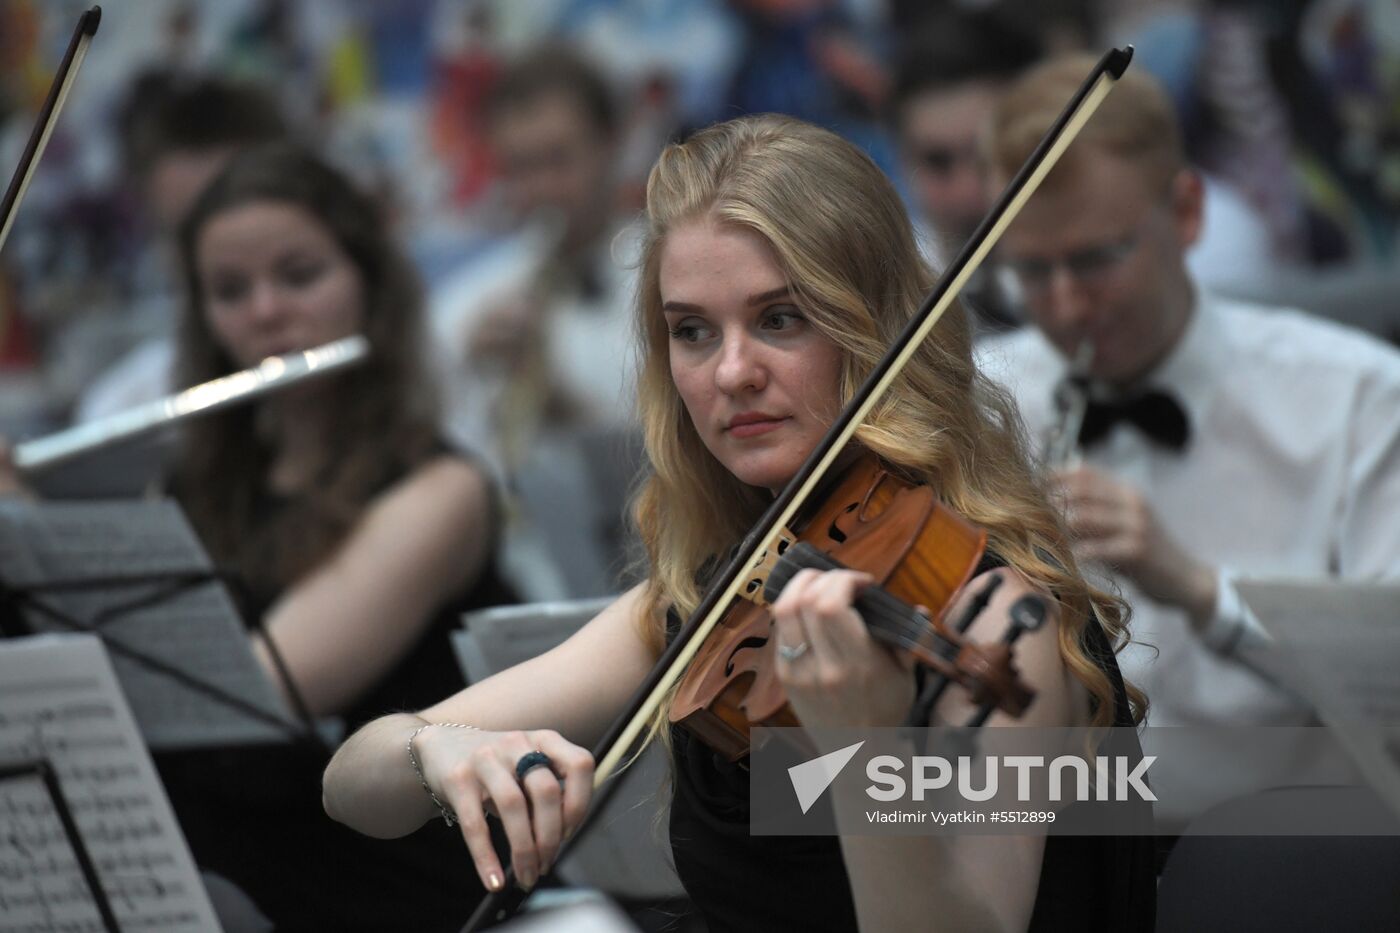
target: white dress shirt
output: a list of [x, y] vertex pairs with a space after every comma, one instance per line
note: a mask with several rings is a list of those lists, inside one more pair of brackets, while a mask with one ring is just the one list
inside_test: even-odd
[[[1143, 491], [1163, 527], [1179, 544], [1220, 571], [1216, 617], [1198, 634], [1182, 610], [1154, 603], [1125, 580], [1117, 581], [1133, 608], [1132, 644], [1118, 657], [1124, 676], [1148, 693], [1150, 726], [1307, 725], [1316, 720], [1282, 682], [1287, 663], [1251, 617], [1231, 582], [1236, 576], [1381, 578], [1400, 576], [1400, 353], [1367, 335], [1292, 310], [1258, 307], [1202, 295], [1178, 344], [1145, 383], [1174, 394], [1186, 412], [1192, 436], [1185, 452], [1158, 447], [1130, 424], [1117, 424], [1103, 441], [1083, 453], [1083, 461]], [[1158, 804], [1159, 823], [1174, 829], [1212, 803], [1267, 787], [1309, 781], [1308, 762], [1301, 751], [1268, 767], [1231, 760], [1229, 747], [1203, 748], [1201, 761], [1158, 760], [1153, 775], [1185, 792]], [[1067, 365], [1036, 328], [986, 341], [978, 350], [983, 369], [1013, 391], [1033, 443], [1043, 438], [1056, 420], [1052, 392]]]
[[[578, 420], [589, 425], [623, 429], [634, 424], [633, 359], [633, 311], [635, 230], [627, 228], [615, 235], [602, 238], [601, 248], [609, 255], [598, 263], [600, 294], [587, 298], [569, 294], [551, 303], [544, 330], [545, 348], [550, 375], [579, 409]], [[490, 422], [490, 409], [502, 387], [501, 374], [483, 372], [466, 361], [466, 349], [483, 314], [531, 289], [547, 262], [543, 234], [534, 230], [505, 241], [470, 262], [434, 289], [429, 305], [433, 360], [444, 388], [448, 434], [485, 457], [498, 458], [498, 439]]]
[[526, 601], [547, 601], [613, 593], [622, 557], [610, 535], [625, 507], [620, 492], [627, 484], [615, 474], [629, 462], [620, 452], [639, 430], [635, 412], [633, 327], [637, 229], [629, 227], [601, 239], [597, 294], [585, 296], [567, 292], [552, 298], [541, 331], [546, 368], [556, 387], [571, 401], [574, 410], [568, 423], [536, 426], [524, 440], [520, 462], [511, 463], [497, 410], [509, 373], [467, 361], [466, 348], [484, 316], [503, 301], [529, 291], [548, 264], [548, 234], [533, 230], [504, 242], [475, 259], [435, 289], [430, 303], [431, 357], [443, 388], [446, 432], [451, 439], [480, 455], [508, 486], [507, 517], [499, 556], [503, 573]]

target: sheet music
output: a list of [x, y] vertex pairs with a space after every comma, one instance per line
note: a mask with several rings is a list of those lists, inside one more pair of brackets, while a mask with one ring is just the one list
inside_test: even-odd
[[[211, 566], [190, 526], [173, 500], [122, 502], [0, 503], [0, 572], [11, 587], [85, 578], [207, 572]], [[295, 721], [251, 652], [249, 639], [223, 586], [210, 582], [188, 589], [138, 610], [122, 614], [99, 628], [102, 633], [185, 672], [289, 723]], [[113, 650], [112, 663], [148, 744], [157, 750], [286, 740], [287, 732], [206, 696]], [[164, 588], [154, 583], [82, 591], [44, 592], [38, 598], [79, 621], [94, 622], [103, 612]], [[35, 610], [24, 613], [35, 632], [67, 632], [69, 628]]]
[[543, 654], [560, 644], [613, 601], [614, 597], [598, 598], [495, 607], [469, 613], [464, 616], [464, 628], [472, 634], [470, 638], [463, 637], [467, 632], [454, 633], [453, 643], [458, 662], [469, 683], [480, 681], [494, 673]]
[[1277, 640], [1297, 674], [1297, 686], [1340, 740], [1370, 784], [1400, 814], [1400, 585], [1325, 581], [1315, 582], [1239, 580], [1236, 587], [1263, 627]]
[[[91, 635], [32, 636], [0, 642], [0, 766], [43, 758], [50, 760], [122, 931], [202, 931], [219, 929], [212, 907], [100, 641]], [[27, 931], [99, 932], [105, 930], [44, 784], [37, 779], [0, 781], [0, 933]]]
[[41, 775], [36, 772], [20, 777], [10, 777], [0, 782], [0, 930], [48, 931], [53, 930], [104, 931], [104, 925], [62, 823]]
[[27, 483], [43, 500], [85, 500], [139, 498], [161, 478], [164, 465], [171, 461], [179, 434], [168, 428], [101, 448], [27, 477]]

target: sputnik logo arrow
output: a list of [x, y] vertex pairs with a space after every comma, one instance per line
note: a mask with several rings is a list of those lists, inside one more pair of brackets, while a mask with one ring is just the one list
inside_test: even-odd
[[803, 814], [807, 813], [810, 808], [835, 779], [864, 744], [864, 740], [787, 769]]

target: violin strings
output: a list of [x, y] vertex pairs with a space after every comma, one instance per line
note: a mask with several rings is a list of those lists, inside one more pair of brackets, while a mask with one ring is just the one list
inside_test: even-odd
[[952, 661], [956, 656], [958, 648], [953, 642], [933, 628], [929, 619], [888, 592], [880, 589], [871, 589], [857, 598], [856, 607], [871, 629], [895, 638], [904, 647], [920, 647], [933, 652], [945, 660]]
[[[960, 650], [958, 645], [933, 627], [928, 618], [887, 590], [877, 586], [860, 593], [855, 602], [855, 606], [873, 633], [884, 637], [907, 649], [923, 649], [952, 664]], [[777, 581], [779, 591], [801, 567], [828, 570], [842, 567], [842, 563], [807, 544], [799, 544], [787, 554], [770, 575], [770, 582]]]

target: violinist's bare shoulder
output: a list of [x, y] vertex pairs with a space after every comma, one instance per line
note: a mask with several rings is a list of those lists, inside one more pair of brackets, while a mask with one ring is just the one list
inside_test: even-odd
[[[1001, 711], [995, 712], [988, 721], [990, 726], [1013, 725], [1032, 727], [1081, 726], [1090, 723], [1090, 694], [1066, 665], [1060, 646], [1061, 631], [1065, 624], [1062, 607], [1044, 590], [1014, 568], [1002, 567], [977, 575], [965, 586], [949, 608], [948, 619], [958, 618], [972, 599], [994, 577], [1002, 578], [987, 606], [974, 620], [966, 634], [971, 641], [981, 644], [992, 644], [1001, 640], [1010, 624], [1010, 609], [1019, 600], [1029, 595], [1041, 596], [1047, 609], [1044, 622], [1037, 630], [1025, 633], [1015, 642], [1013, 653], [1014, 663], [1021, 680], [1035, 693], [1035, 697], [1022, 716], [1013, 718]], [[960, 724], [968, 721], [977, 710], [964, 691], [949, 690], [935, 708], [934, 719], [937, 724]]]

